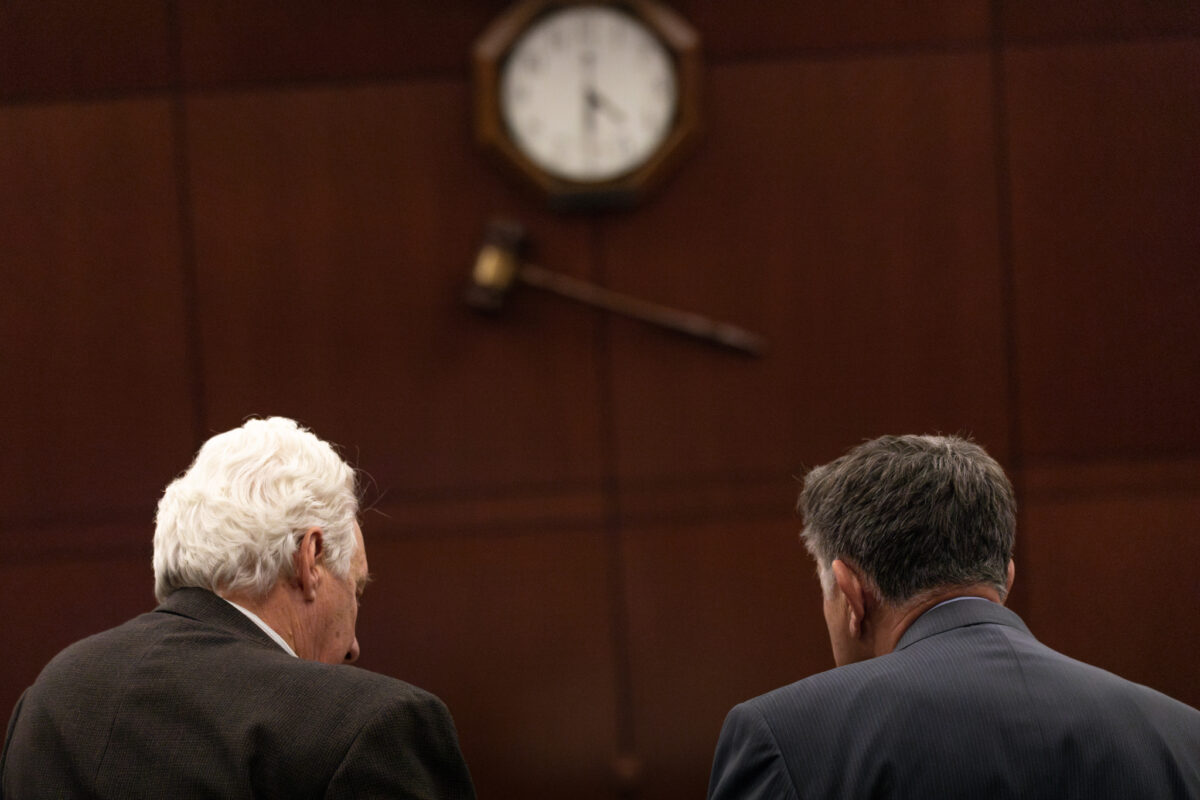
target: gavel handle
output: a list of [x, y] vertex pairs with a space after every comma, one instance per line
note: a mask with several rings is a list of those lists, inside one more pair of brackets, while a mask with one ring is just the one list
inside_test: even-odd
[[516, 278], [521, 282], [585, 304], [670, 330], [754, 356], [760, 356], [767, 348], [763, 338], [736, 326], [713, 320], [707, 317], [621, 294], [576, 278], [526, 263], [521, 266]]

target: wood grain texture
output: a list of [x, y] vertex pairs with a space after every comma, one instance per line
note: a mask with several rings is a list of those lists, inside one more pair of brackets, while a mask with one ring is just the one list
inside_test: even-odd
[[424, 538], [395, 535], [386, 520], [368, 519], [364, 529], [374, 585], [368, 589], [360, 617], [361, 666], [415, 682], [444, 698], [454, 715], [464, 753], [481, 797], [608, 797], [612, 783], [610, 765], [615, 739], [614, 661], [604, 537], [597, 531], [582, 529], [552, 536], [519, 534]]
[[361, 0], [336, 4], [263, 0], [249, 4], [235, 0], [179, 0], [183, 77], [189, 86], [235, 83], [256, 83], [317, 79], [422, 77], [437, 74], [465, 77], [469, 68], [468, 54], [472, 41], [507, 4], [501, 0], [467, 3], [433, 4], [419, 0], [380, 2]]
[[1200, 247], [1200, 160], [1195, 157], [1200, 134], [1200, 83], [1182, 77], [1200, 75], [1200, 44], [1193, 41], [1014, 49], [1006, 55], [1011, 152], [1016, 327], [1023, 448], [1030, 459], [1184, 455], [1200, 449], [1200, 427], [1194, 425], [1200, 392], [1200, 275], [1195, 266]]
[[[1035, 490], [1024, 504], [1017, 546], [1025, 553], [1024, 565], [1016, 580], [1027, 582], [1027, 621], [1035, 635], [1049, 646], [1200, 707], [1200, 679], [1194, 666], [1200, 662], [1200, 640], [1195, 636], [1196, 609], [1200, 607], [1200, 584], [1195, 579], [1195, 564], [1200, 563], [1200, 544], [1194, 534], [1200, 512], [1200, 472], [1195, 460], [1180, 462], [1109, 462], [1102, 469], [1064, 465], [1039, 469]], [[1081, 486], [1079, 471], [1093, 479]], [[1150, 484], [1147, 474], [1159, 478]]]
[[984, 0], [921, 0], [900, 4], [878, 0], [856, 3], [812, 3], [760, 2], [751, 7], [712, 0], [681, 0], [673, 5], [701, 31], [706, 48], [716, 59], [735, 58], [758, 58], [811, 51], [841, 50], [866, 47], [958, 44], [985, 41], [990, 29], [989, 3]]
[[187, 368], [179, 234], [168, 108], [164, 101], [121, 102], [0, 108], [0, 270], [0, 336], [6, 389], [0, 396], [5, 445], [0, 451], [0, 518], [29, 520], [133, 514], [148, 519], [164, 483], [186, 462], [192, 448], [191, 381]]
[[1007, 0], [999, 5], [1003, 36], [1008, 39], [1124, 37], [1141, 37], [1200, 33], [1200, 5], [1186, 0], [1076, 0], [1066, 3], [1049, 0]]
[[167, 5], [159, 0], [108, 0], [102, 3], [80, 3], [73, 0], [8, 0], [0, 5], [0, 99], [72, 96], [167, 87], [171, 79]]
[[645, 762], [640, 798], [704, 796], [712, 754], [725, 715], [736, 703], [833, 666], [821, 609], [820, 588], [811, 561], [798, 540], [798, 521], [783, 514], [753, 522], [666, 524], [627, 528], [622, 535], [630, 625], [630, 658], [634, 674], [633, 707], [637, 747]]
[[741, 359], [631, 323], [613, 321], [613, 385], [621, 475], [632, 480], [688, 475], [785, 475], [832, 457], [863, 438], [888, 432], [971, 432], [1001, 458], [1006, 457], [1005, 332], [997, 226], [993, 140], [987, 58], [951, 55], [719, 67], [712, 70], [711, 129], [702, 151], [661, 197], [638, 214], [613, 220], [607, 227], [601, 261], [608, 286], [740, 324], [767, 336], [771, 350], [759, 361]]
[[586, 269], [587, 222], [547, 225], [545, 213], [508, 194], [481, 158], [471, 158], [465, 88], [458, 84], [417, 84], [403, 87], [244, 94], [198, 98], [189, 102], [201, 320], [207, 357], [205, 379], [214, 426], [230, 426], [248, 414], [278, 413], [300, 417], [335, 442], [355, 442], [363, 451], [358, 461], [385, 491], [512, 487], [596, 481], [599, 471], [594, 318], [534, 293], [514, 295], [502, 316], [483, 319], [465, 307], [462, 297], [488, 215], [512, 208], [539, 228], [538, 251], [566, 271]]

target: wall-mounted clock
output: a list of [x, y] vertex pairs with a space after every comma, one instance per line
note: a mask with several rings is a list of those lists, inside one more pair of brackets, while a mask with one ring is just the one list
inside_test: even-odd
[[652, 0], [527, 0], [514, 5], [484, 32], [474, 49], [476, 134], [480, 143], [548, 197], [554, 207], [588, 207], [632, 203], [676, 164], [699, 132], [700, 38], [677, 13]]

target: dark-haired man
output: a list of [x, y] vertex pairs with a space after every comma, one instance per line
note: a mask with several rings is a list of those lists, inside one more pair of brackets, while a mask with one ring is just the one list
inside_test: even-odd
[[1017, 616], [1002, 606], [1013, 580], [1014, 499], [1011, 486], [999, 465], [975, 444], [959, 438], [906, 436], [875, 439], [808, 473], [800, 498], [804, 543], [816, 561], [824, 596], [824, 613], [837, 667], [736, 706], [728, 715], [717, 746], [709, 787], [710, 800], [818, 798], [1200, 798], [1200, 712], [1157, 692], [1062, 655], [1040, 644]]

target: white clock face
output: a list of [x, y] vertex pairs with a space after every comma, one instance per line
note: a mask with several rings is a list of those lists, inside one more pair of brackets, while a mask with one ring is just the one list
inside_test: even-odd
[[601, 182], [628, 173], [648, 160], [668, 136], [676, 111], [678, 91], [673, 58], [662, 43], [641, 21], [624, 12], [603, 6], [581, 5], [562, 8], [539, 19], [516, 42], [501, 71], [500, 111], [514, 143], [535, 165], [560, 178], [582, 182]]

